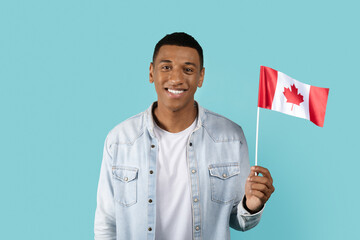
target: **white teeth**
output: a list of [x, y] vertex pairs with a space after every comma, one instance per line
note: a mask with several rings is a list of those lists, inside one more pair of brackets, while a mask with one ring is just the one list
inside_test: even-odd
[[168, 91], [174, 94], [179, 94], [185, 91], [183, 90], [176, 90], [168, 89]]

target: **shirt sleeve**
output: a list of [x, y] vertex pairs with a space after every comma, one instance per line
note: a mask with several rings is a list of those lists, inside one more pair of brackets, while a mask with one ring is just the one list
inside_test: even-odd
[[236, 204], [234, 204], [232, 211], [230, 215], [229, 226], [236, 230], [242, 231], [246, 231], [256, 226], [260, 221], [263, 212], [264, 206], [258, 213], [251, 214], [244, 208], [245, 186], [246, 180], [250, 172], [250, 165], [249, 161], [248, 148], [246, 140], [242, 130], [240, 132], [242, 140], [241, 139], [240, 154], [240, 174], [241, 180], [239, 184], [242, 193], [242, 200]]
[[97, 205], [95, 214], [94, 229], [95, 240], [116, 240], [116, 232], [115, 211], [113, 190], [112, 177], [112, 158], [110, 154], [110, 147], [108, 144], [108, 136], [105, 141], [103, 153], [103, 157], [101, 167], [97, 193]]
[[246, 231], [254, 227], [259, 223], [265, 206], [263, 206], [261, 210], [253, 214], [249, 213], [244, 207], [244, 196], [243, 198], [238, 205], [233, 208], [233, 212], [231, 213], [230, 224], [231, 222], [231, 218], [233, 218], [233, 223], [232, 227], [237, 230], [244, 231]]

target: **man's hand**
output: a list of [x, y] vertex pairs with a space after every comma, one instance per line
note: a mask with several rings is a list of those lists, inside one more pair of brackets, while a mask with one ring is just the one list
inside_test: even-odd
[[[248, 209], [253, 213], [259, 211], [264, 205], [270, 197], [275, 190], [273, 184], [273, 180], [270, 173], [266, 168], [259, 166], [252, 166], [251, 171], [245, 185], [245, 191], [246, 199], [245, 204]], [[259, 176], [260, 173], [263, 176]], [[257, 176], [254, 174], [257, 173]]]

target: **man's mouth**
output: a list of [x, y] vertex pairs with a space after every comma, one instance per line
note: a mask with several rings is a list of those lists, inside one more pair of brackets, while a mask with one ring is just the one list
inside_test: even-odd
[[174, 94], [175, 94], [177, 95], [182, 93], [186, 90], [179, 90], [169, 89], [167, 88], [166, 90], [171, 93]]

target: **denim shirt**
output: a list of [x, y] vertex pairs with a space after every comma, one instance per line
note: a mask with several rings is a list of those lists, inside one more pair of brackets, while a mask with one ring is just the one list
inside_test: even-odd
[[[186, 149], [192, 204], [193, 240], [225, 240], [230, 239], [229, 226], [237, 230], [245, 231], [257, 225], [264, 209], [255, 214], [251, 214], [243, 208], [243, 199], [245, 191], [245, 183], [250, 171], [247, 142], [240, 126], [226, 118], [203, 108], [195, 102], [198, 107], [198, 119], [196, 127], [190, 135]], [[156, 164], [158, 152], [158, 141], [155, 136], [152, 109], [155, 102], [147, 110], [128, 119], [118, 125], [110, 131], [105, 141], [103, 156], [98, 187], [94, 229], [96, 240], [114, 239], [119, 240], [155, 240], [156, 216]]]

